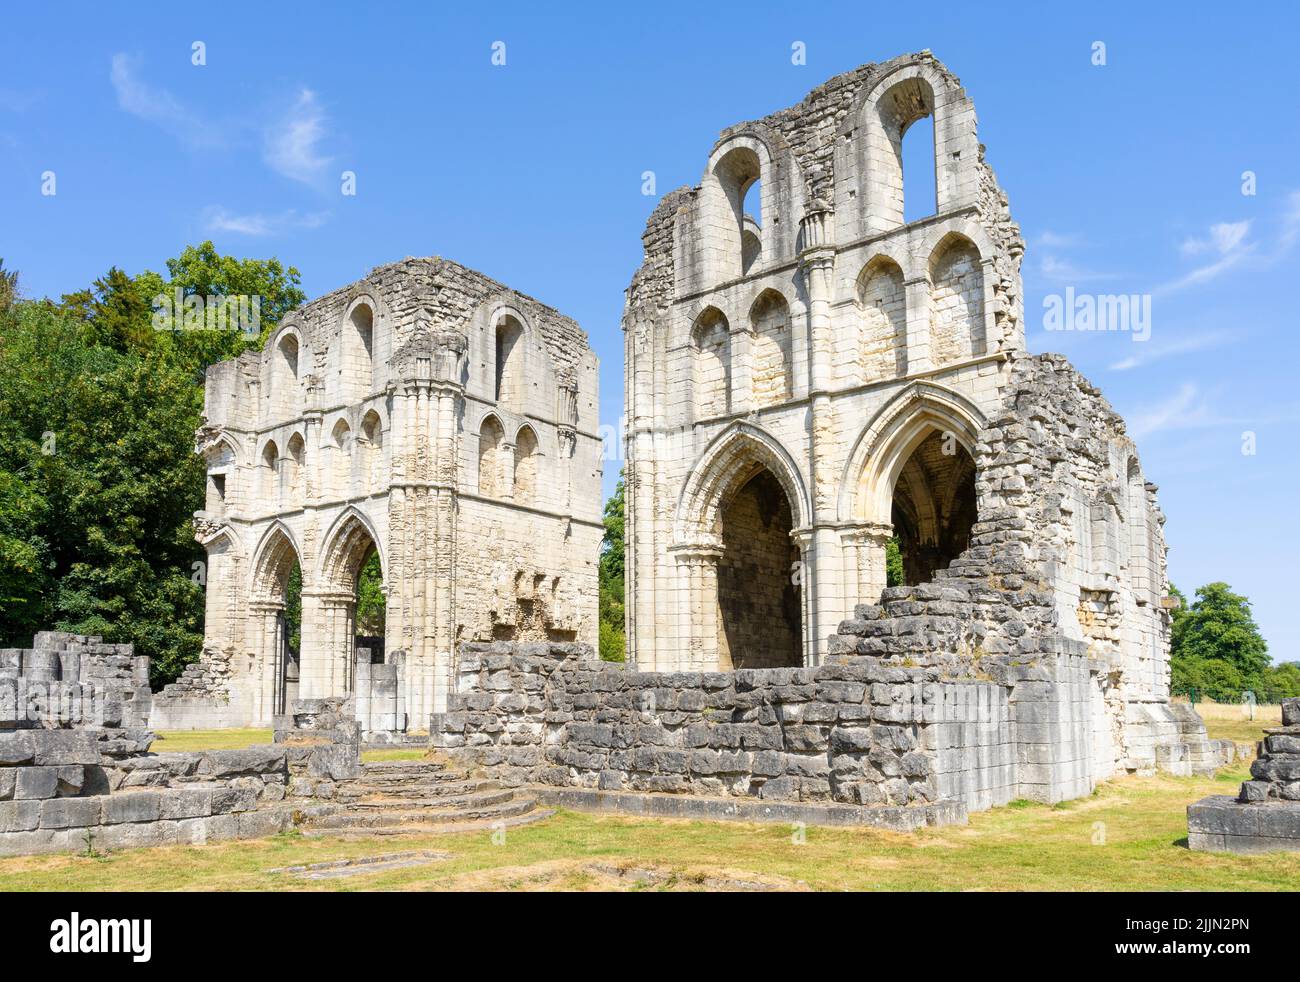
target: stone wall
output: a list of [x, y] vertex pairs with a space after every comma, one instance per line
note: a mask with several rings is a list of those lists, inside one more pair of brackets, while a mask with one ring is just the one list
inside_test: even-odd
[[338, 700], [305, 705], [277, 734], [277, 743], [238, 750], [185, 753], [149, 753], [154, 734], [141, 730], [93, 728], [29, 728], [0, 731], [0, 856], [189, 844], [268, 835], [294, 827], [300, 809], [332, 798], [337, 782], [360, 774], [360, 747], [354, 707]]
[[[542, 303], [449, 260], [432, 257], [393, 262], [284, 316], [263, 348], [209, 368], [205, 391], [205, 420], [195, 439], [210, 478], [205, 508], [195, 515], [196, 536], [208, 552], [204, 656], [159, 698], [155, 725], [173, 727], [267, 725], [287, 704], [282, 614], [287, 580], [296, 564], [302, 577], [299, 697], [315, 699], [353, 691], [356, 573], [372, 551], [378, 553], [386, 589], [385, 666], [404, 657], [399, 701], [416, 720], [443, 706], [451, 681], [452, 652], [458, 641], [494, 637], [597, 640], [596, 558], [602, 534], [597, 360], [576, 322]], [[367, 721], [383, 717], [401, 727], [400, 711], [387, 708]]]
[[865, 805], [911, 805], [957, 798], [973, 809], [1004, 803], [1016, 795], [1016, 750], [1010, 737], [1011, 709], [1006, 688], [986, 681], [942, 682], [932, 670], [893, 668], [869, 664], [704, 673], [641, 673], [595, 661], [581, 645], [463, 645], [460, 660], [460, 687], [449, 712], [431, 720], [432, 745], [463, 755], [505, 781], [596, 789]]
[[[1051, 803], [1086, 795], [1111, 773], [1098, 749], [1097, 675], [1103, 667], [1078, 643], [1062, 642], [1049, 653], [995, 660], [963, 678], [938, 663], [911, 667], [876, 657], [845, 657], [819, 667], [696, 673], [637, 672], [594, 660], [583, 645], [465, 644], [460, 651], [458, 688], [448, 712], [431, 718], [431, 742], [508, 783], [609, 791], [883, 807], [955, 802], [965, 809], [983, 810], [1020, 797]], [[1195, 761], [1198, 773], [1214, 770], [1218, 747], [1202, 739], [1186, 738], [1205, 755]], [[1179, 773], [1192, 772], [1189, 752]], [[910, 626], [917, 629], [927, 615], [917, 614]]]
[[134, 655], [131, 644], [106, 644], [99, 638], [60, 632], [39, 632], [30, 649], [0, 649], [0, 729], [39, 726], [64, 727], [85, 725], [107, 727], [144, 727], [148, 722], [151, 705], [148, 657]]

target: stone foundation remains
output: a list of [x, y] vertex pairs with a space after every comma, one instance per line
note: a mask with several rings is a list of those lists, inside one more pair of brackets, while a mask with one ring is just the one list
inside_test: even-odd
[[1265, 739], [1259, 743], [1257, 756], [1251, 767], [1252, 780], [1243, 783], [1238, 797], [1210, 796], [1188, 806], [1189, 847], [1197, 850], [1248, 853], [1278, 850], [1300, 851], [1300, 699], [1294, 698], [1282, 702], [1282, 727], [1265, 729]]

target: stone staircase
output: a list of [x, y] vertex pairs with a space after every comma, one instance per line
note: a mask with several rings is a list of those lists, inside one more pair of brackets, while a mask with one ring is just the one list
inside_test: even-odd
[[362, 776], [338, 782], [335, 801], [303, 809], [302, 832], [312, 836], [326, 835], [353, 838], [404, 835], [424, 835], [518, 827], [550, 816], [555, 811], [539, 808], [537, 800], [526, 792], [510, 789], [439, 760], [424, 759], [364, 763]]

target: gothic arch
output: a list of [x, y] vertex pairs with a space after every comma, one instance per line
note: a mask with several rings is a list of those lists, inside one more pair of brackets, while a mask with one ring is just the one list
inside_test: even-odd
[[856, 440], [842, 476], [838, 507], [840, 522], [870, 522], [889, 523], [894, 489], [900, 474], [915, 449], [933, 432], [952, 433], [958, 443], [974, 458], [979, 432], [987, 424], [984, 415], [974, 403], [959, 393], [933, 382], [916, 381], [909, 384], [875, 414]]
[[301, 552], [290, 528], [284, 522], [276, 521], [266, 530], [253, 554], [250, 597], [260, 599], [279, 601], [283, 600], [292, 566], [296, 563], [301, 567]]
[[370, 519], [356, 507], [349, 506], [334, 522], [325, 536], [317, 581], [320, 586], [350, 593], [355, 589], [355, 577], [372, 547], [379, 555], [382, 577], [388, 581], [386, 560], [379, 535]]
[[678, 502], [675, 539], [678, 544], [710, 542], [715, 538], [722, 506], [729, 495], [733, 494], [761, 469], [770, 471], [782, 488], [791, 508], [793, 527], [797, 530], [807, 524], [811, 510], [808, 494], [796, 462], [775, 437], [754, 424], [739, 421], [730, 425], [712, 441], [692, 467]]

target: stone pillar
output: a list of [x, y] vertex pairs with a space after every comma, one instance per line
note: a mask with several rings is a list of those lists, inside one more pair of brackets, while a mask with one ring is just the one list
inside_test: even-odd
[[266, 598], [250, 601], [249, 614], [254, 640], [254, 663], [251, 678], [254, 684], [250, 687], [252, 723], [268, 723], [279, 710], [279, 682], [283, 672], [283, 647], [281, 631], [281, 616], [284, 606], [281, 601]]
[[676, 564], [677, 624], [678, 654], [672, 666], [656, 666], [656, 670], [695, 671], [714, 671], [730, 667], [730, 658], [725, 666], [720, 664], [719, 641], [719, 601], [717, 581], [717, 564], [723, 553], [721, 543], [703, 542], [672, 548]]
[[841, 534], [844, 546], [846, 580], [850, 594], [845, 597], [843, 617], [851, 617], [854, 606], [860, 603], [877, 604], [887, 584], [886, 555], [887, 544], [893, 533], [892, 525], [884, 523], [863, 523], [844, 530]]
[[988, 354], [1002, 350], [1003, 340], [998, 320], [996, 316], [996, 306], [994, 292], [994, 284], [997, 280], [993, 257], [986, 257], [981, 262], [981, 287], [983, 326], [985, 342], [983, 351], [974, 351], [975, 355]]
[[353, 625], [355, 602], [352, 594], [334, 590], [303, 590], [303, 637], [301, 654], [300, 699], [314, 699], [345, 695], [350, 691], [352, 676]]
[[907, 375], [911, 376], [929, 371], [933, 366], [931, 354], [930, 300], [932, 287], [928, 274], [905, 282], [906, 334], [907, 344], [906, 361]]
[[812, 425], [809, 444], [809, 472], [812, 476], [811, 515], [804, 516], [805, 526], [795, 531], [803, 559], [801, 597], [806, 615], [803, 620], [803, 660], [805, 665], [820, 664], [841, 607], [840, 542], [831, 524], [835, 518], [837, 472], [832, 465], [837, 456], [835, 444], [835, 416], [830, 396], [832, 378], [833, 336], [830, 311], [836, 250], [830, 238], [834, 214], [825, 203], [814, 203], [801, 225], [806, 246], [800, 257], [807, 287], [810, 361], [809, 375]]
[[746, 323], [731, 326], [730, 343], [731, 364], [730, 379], [730, 405], [732, 414], [746, 415], [755, 409], [755, 401], [753, 391], [753, 361], [755, 348], [754, 333]]

